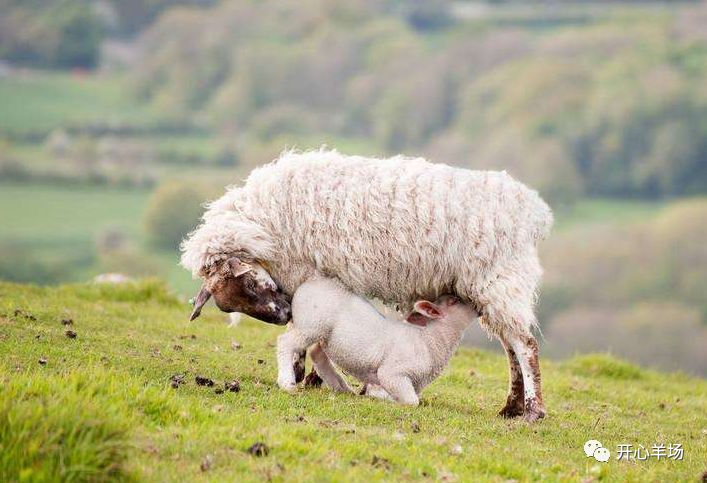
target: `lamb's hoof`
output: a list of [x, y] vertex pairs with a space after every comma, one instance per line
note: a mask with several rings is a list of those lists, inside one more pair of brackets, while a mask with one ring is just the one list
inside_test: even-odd
[[283, 390], [289, 393], [293, 393], [297, 391], [297, 386], [295, 382], [291, 381], [282, 381], [278, 380], [278, 386]]
[[323, 381], [314, 369], [304, 378], [304, 387], [321, 387]]
[[524, 420], [528, 423], [534, 423], [539, 420], [544, 418], [546, 414], [545, 409], [542, 403], [535, 398], [530, 399], [526, 399], [525, 404]]
[[518, 417], [524, 415], [524, 410], [523, 406], [521, 402], [507, 402], [505, 406], [499, 411], [498, 415], [506, 419], [510, 419]]

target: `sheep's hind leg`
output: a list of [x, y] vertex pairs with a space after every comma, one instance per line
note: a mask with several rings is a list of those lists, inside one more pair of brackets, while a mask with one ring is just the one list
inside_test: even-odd
[[541, 379], [539, 363], [539, 353], [537, 341], [530, 333], [510, 337], [511, 346], [517, 355], [523, 376], [524, 388], [524, 419], [528, 422], [534, 422], [545, 417], [546, 412], [543, 401], [541, 386]]
[[504, 336], [500, 336], [499, 339], [507, 355], [509, 366], [509, 386], [507, 400], [505, 406], [500, 410], [499, 415], [505, 418], [513, 418], [524, 415], [524, 386], [522, 370], [517, 356], [514, 350]]
[[338, 373], [319, 343], [317, 343], [310, 349], [310, 353], [315, 369], [321, 376], [324, 381], [328, 385], [334, 390], [338, 392], [353, 392], [346, 382]]

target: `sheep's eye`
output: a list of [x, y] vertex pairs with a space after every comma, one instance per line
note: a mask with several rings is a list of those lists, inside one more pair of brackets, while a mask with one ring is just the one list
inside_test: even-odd
[[254, 280], [250, 279], [246, 279], [244, 282], [244, 287], [249, 291], [254, 291], [256, 287], [255, 282]]

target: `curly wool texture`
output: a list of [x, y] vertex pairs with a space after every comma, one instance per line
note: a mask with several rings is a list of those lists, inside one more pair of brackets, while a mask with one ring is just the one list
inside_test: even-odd
[[482, 326], [496, 334], [508, 329], [524, 332], [536, 324], [533, 308], [537, 286], [542, 272], [537, 255], [537, 242], [548, 234], [553, 222], [552, 212], [538, 194], [504, 172], [473, 171], [428, 162], [420, 158], [397, 157], [382, 159], [343, 155], [333, 150], [302, 152], [284, 152], [278, 160], [253, 171], [243, 186], [230, 188], [224, 196], [209, 205], [201, 225], [183, 242], [181, 264], [195, 275], [203, 275], [207, 268], [232, 255], [264, 262], [271, 275], [289, 295], [316, 272], [338, 279], [355, 293], [410, 307], [419, 299], [433, 300], [443, 293], [455, 293], [483, 314]]

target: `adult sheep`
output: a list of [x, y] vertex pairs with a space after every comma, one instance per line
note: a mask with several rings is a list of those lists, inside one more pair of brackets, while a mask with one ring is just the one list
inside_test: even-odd
[[[533, 310], [541, 271], [536, 244], [548, 234], [553, 222], [552, 211], [539, 195], [504, 172], [472, 171], [400, 156], [387, 159], [346, 156], [335, 151], [321, 150], [301, 153], [284, 152], [279, 159], [252, 172], [242, 187], [229, 189], [225, 195], [208, 206], [201, 225], [182, 243], [182, 265], [206, 280], [197, 300], [194, 316], [212, 294], [220, 309], [256, 315], [251, 308], [258, 295], [254, 282], [274, 290], [275, 284], [291, 297], [297, 288], [317, 272], [340, 280], [351, 292], [398, 305], [407, 312], [418, 299], [433, 300], [445, 293], [457, 295], [481, 314], [481, 326], [500, 340], [507, 354], [510, 368], [509, 395], [500, 415], [508, 418], [523, 415], [530, 423], [544, 416], [537, 343], [531, 331], [538, 325]], [[282, 324], [288, 308], [273, 299], [267, 305], [280, 315], [260, 318]]]

